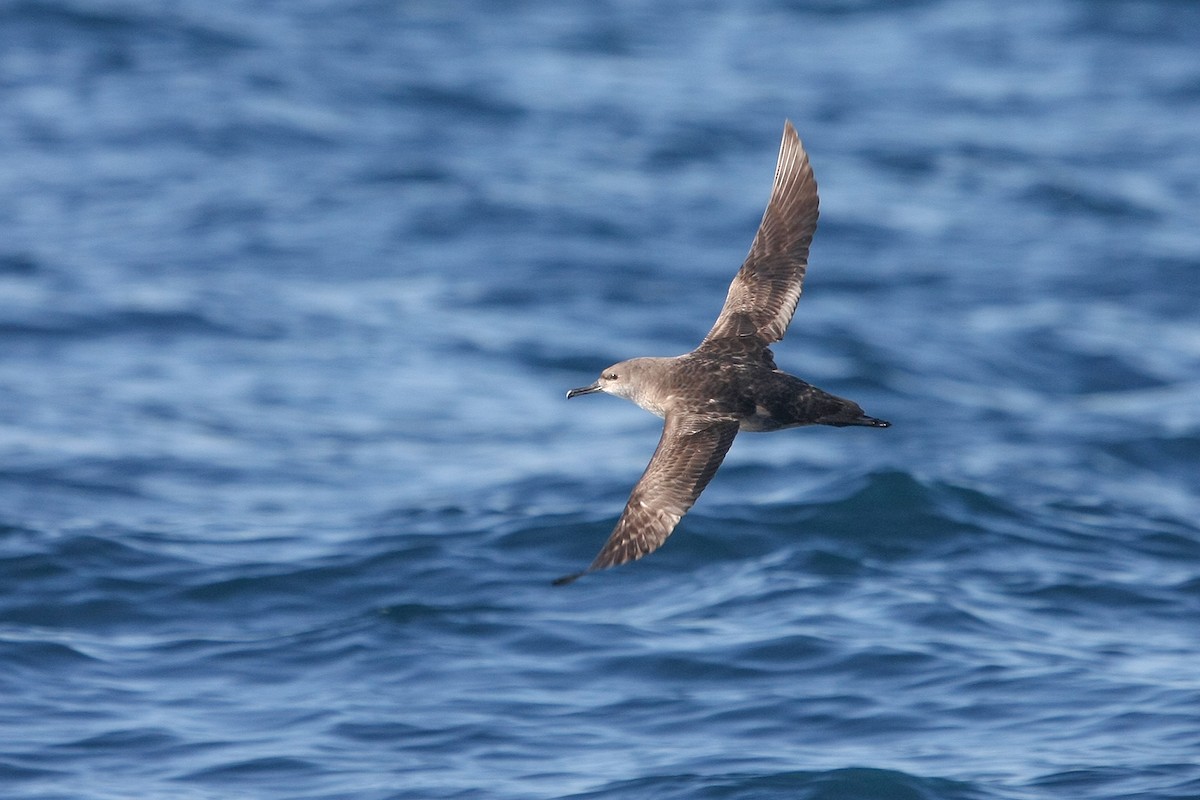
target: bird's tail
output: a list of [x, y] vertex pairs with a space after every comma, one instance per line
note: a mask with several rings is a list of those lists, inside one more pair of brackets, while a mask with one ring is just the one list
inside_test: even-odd
[[865, 426], [883, 428], [890, 427], [891, 422], [869, 416], [863, 413], [857, 418], [845, 421], [841, 421], [824, 423], [840, 427], [849, 426]]
[[837, 427], [860, 426], [883, 428], [890, 427], [890, 422], [867, 415], [859, 405], [852, 401], [826, 393], [814, 387], [814, 396], [809, 399], [810, 407], [817, 412], [816, 424], [828, 425]]

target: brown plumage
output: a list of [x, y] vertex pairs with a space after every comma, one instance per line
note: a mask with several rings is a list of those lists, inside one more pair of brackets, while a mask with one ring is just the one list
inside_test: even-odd
[[866, 415], [856, 403], [827, 393], [777, 369], [769, 345], [783, 338], [800, 297], [810, 246], [818, 216], [818, 192], [808, 158], [791, 122], [786, 122], [771, 196], [748, 256], [732, 282], [717, 321], [696, 350], [675, 358], [638, 358], [619, 363], [603, 371], [596, 383], [568, 391], [567, 397], [601, 391], [623, 397], [666, 419], [658, 447], [636, 485], [614, 530], [588, 569], [556, 580], [555, 585], [568, 584], [584, 574], [638, 559], [660, 547], [712, 478], [739, 430], [766, 431], [811, 424], [888, 427], [889, 423]]
[[788, 121], [785, 125], [772, 193], [747, 258], [730, 285], [725, 303], [713, 327], [705, 338], [704, 343], [728, 337], [753, 337], [765, 346], [782, 339], [792, 318], [800, 296], [811, 243], [818, 219], [818, 191], [808, 157], [792, 124]]

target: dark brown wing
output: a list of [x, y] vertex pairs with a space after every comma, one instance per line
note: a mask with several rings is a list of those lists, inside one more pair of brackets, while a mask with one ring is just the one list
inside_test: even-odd
[[737, 420], [703, 418], [697, 415], [669, 415], [657, 448], [640, 480], [635, 486], [619, 521], [604, 546], [586, 571], [566, 576], [555, 581], [556, 586], [569, 583], [586, 573], [636, 560], [658, 548], [667, 538], [707, 485], [722, 462], [740, 426]]
[[782, 339], [793, 315], [801, 292], [810, 245], [818, 218], [818, 196], [817, 187], [806, 153], [790, 120], [785, 126], [772, 193], [749, 254], [730, 286], [725, 303], [712, 329], [705, 338], [704, 342], [727, 337], [756, 337], [764, 346]]

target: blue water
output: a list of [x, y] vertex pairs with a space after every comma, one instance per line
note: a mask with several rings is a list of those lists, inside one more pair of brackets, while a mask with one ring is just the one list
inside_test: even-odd
[[[755, 798], [976, 800], [1200, 798], [1200, 57], [1200, 4], [1162, 1], [607, 3], [13, 0], [0, 8], [0, 797], [23, 800], [270, 798]], [[892, 429], [805, 429], [739, 437], [723, 469], [666, 546], [649, 559], [554, 590], [549, 580], [589, 563], [658, 440], [659, 420], [613, 397], [563, 398], [619, 358], [684, 353], [708, 330], [763, 211], [784, 118], [795, 120], [821, 183], [822, 212], [804, 295], [778, 364], [894, 423]]]

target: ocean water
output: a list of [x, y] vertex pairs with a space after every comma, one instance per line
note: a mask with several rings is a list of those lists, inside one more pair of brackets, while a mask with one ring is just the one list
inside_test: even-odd
[[[424, 2], [13, 0], [0, 5], [0, 793], [7, 800], [539, 798], [1005, 800], [1200, 797], [1200, 61], [1200, 5], [1089, 0], [696, 3]], [[657, 442], [659, 420], [613, 397], [563, 398], [619, 358], [685, 353], [707, 332], [763, 212], [784, 118], [796, 122], [821, 184], [822, 212], [800, 310], [776, 354], [780, 366], [893, 422], [892, 429], [804, 429], [741, 437], [707, 492], [662, 550], [640, 562], [554, 589], [550, 580], [588, 564]]]

